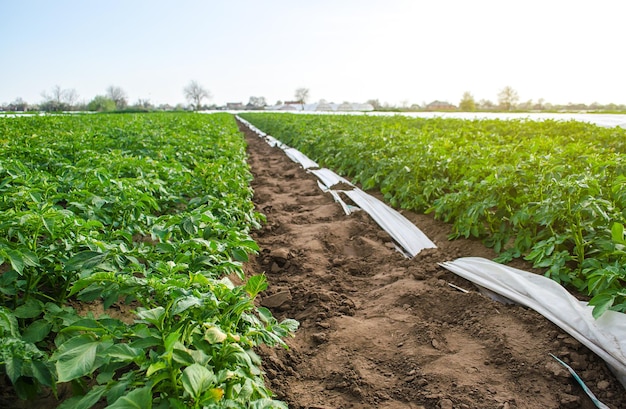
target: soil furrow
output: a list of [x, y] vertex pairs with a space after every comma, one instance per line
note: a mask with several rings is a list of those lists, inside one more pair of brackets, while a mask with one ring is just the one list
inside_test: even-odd
[[[249, 147], [249, 161], [253, 175], [254, 200], [258, 210], [267, 216], [267, 224], [253, 235], [262, 250], [246, 267], [251, 273], [266, 273], [271, 287], [259, 300], [279, 318], [295, 318], [302, 324], [295, 338], [288, 340], [289, 350], [262, 348], [269, 387], [293, 408], [387, 408], [392, 409], [443, 408], [586, 408], [595, 407], [569, 375], [548, 354], [553, 353], [571, 365], [600, 399], [611, 408], [623, 407], [624, 390], [601, 360], [585, 347], [535, 312], [520, 306], [502, 305], [478, 293], [473, 285], [440, 267], [437, 263], [465, 256], [495, 257], [493, 252], [478, 242], [469, 240], [448, 241], [449, 227], [427, 216], [404, 212], [439, 248], [421, 251], [414, 259], [405, 259], [396, 249], [390, 238], [362, 211], [346, 217], [338, 205], [318, 188], [316, 178], [291, 161], [277, 148], [272, 148], [242, 125]], [[448, 283], [470, 290], [467, 294], [450, 287]], [[529, 270], [529, 266], [519, 262], [514, 266]]]

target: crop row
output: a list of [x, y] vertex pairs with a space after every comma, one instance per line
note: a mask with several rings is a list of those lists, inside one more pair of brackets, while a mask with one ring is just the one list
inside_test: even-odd
[[479, 238], [499, 253], [498, 261], [505, 262], [521, 257], [546, 270], [546, 276], [590, 295], [596, 318], [608, 309], [626, 311], [626, 243], [624, 232], [626, 217], [626, 130], [619, 128], [605, 128], [578, 122], [511, 120], [461, 120], [457, 119], [390, 117], [245, 113], [242, 117], [283, 142], [298, 149], [319, 163], [351, 178], [365, 189], [378, 188], [392, 205], [421, 212], [433, 213], [436, 218], [452, 224], [451, 238], [464, 237]]
[[[32, 398], [45, 386], [57, 394], [57, 384], [71, 383], [74, 396], [61, 403], [61, 408], [87, 408], [104, 401], [111, 408], [191, 407], [195, 408], [286, 407], [273, 399], [265, 385], [254, 348], [261, 344], [286, 346], [283, 339], [298, 328], [294, 320], [277, 321], [267, 309], [255, 307], [254, 298], [268, 286], [263, 275], [245, 278], [241, 264], [259, 249], [248, 233], [263, 220], [254, 210], [244, 142], [231, 115], [155, 114], [133, 115], [108, 115], [26, 117], [0, 120], [0, 373], [6, 374], [19, 398]], [[106, 312], [97, 316], [88, 310]]]

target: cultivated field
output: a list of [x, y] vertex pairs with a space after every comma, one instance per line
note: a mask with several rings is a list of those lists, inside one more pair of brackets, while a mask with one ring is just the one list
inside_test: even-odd
[[626, 312], [626, 240], [624, 234], [626, 217], [626, 130], [621, 128], [605, 128], [578, 122], [499, 120], [464, 121], [459, 119], [353, 116], [332, 116], [268, 114], [244, 114], [244, 118], [288, 145], [295, 147], [324, 166], [349, 177], [365, 189], [379, 189], [392, 205], [414, 211], [433, 214], [436, 219], [452, 224], [451, 238], [476, 238], [495, 250], [499, 261], [505, 262], [521, 257], [544, 271], [546, 275], [582, 293], [590, 295], [595, 317], [610, 309]]
[[[461, 238], [448, 241], [452, 227], [428, 215], [407, 211], [402, 213], [435, 242], [438, 248], [422, 250], [415, 258], [407, 259], [397, 250], [389, 235], [362, 211], [347, 216], [330, 195], [321, 191], [314, 176], [286, 157], [281, 149], [271, 147], [254, 133], [248, 132], [250, 162], [253, 174], [254, 203], [268, 218], [262, 230], [252, 233], [262, 250], [248, 267], [253, 272], [265, 271], [271, 286], [260, 300], [280, 317], [293, 317], [301, 323], [295, 338], [287, 340], [290, 350], [263, 350], [270, 388], [294, 408], [392, 408], [396, 409], [485, 408], [595, 408], [565, 369], [548, 354], [554, 354], [570, 364], [599, 398], [611, 408], [623, 408], [623, 388], [600, 358], [538, 313], [518, 305], [504, 305], [480, 294], [474, 285], [443, 268], [438, 263], [468, 256], [493, 258], [497, 255], [478, 240]], [[511, 262], [513, 266], [533, 271], [529, 262], [517, 259]], [[450, 284], [470, 291], [464, 294]], [[370, 191], [380, 198], [380, 192]]]
[[254, 298], [268, 286], [262, 274], [244, 278], [242, 263], [259, 248], [249, 235], [251, 229], [259, 227], [263, 217], [254, 210], [244, 143], [231, 115], [151, 114], [147, 115], [100, 115], [9, 118], [0, 121], [0, 314], [0, 353], [3, 407], [16, 406], [16, 399], [49, 397], [38, 402], [41, 407], [82, 408], [179, 407], [282, 407], [265, 387], [254, 348], [262, 344], [275, 345], [298, 327], [294, 320], [276, 321], [268, 309], [255, 307]]
[[623, 407], [623, 388], [600, 358], [534, 311], [518, 306], [500, 304], [478, 293], [472, 285], [437, 264], [468, 255], [494, 259], [559, 280], [581, 298], [592, 299], [597, 317], [610, 309], [624, 311], [626, 174], [623, 161], [626, 131], [572, 122], [476, 121], [390, 117], [271, 114], [245, 114], [249, 121], [397, 207], [438, 245], [409, 260], [396, 251], [393, 241], [362, 211], [346, 217], [331, 197], [320, 190], [314, 177], [236, 122], [231, 114], [154, 113], [41, 116], [0, 118], [0, 406], [60, 408], [386, 408], [591, 408], [595, 406], [550, 353], [568, 362], [611, 409]]

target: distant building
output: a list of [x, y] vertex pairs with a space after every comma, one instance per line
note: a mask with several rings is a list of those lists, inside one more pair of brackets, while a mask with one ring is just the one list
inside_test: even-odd
[[286, 101], [284, 104], [265, 107], [266, 110], [293, 111], [310, 111], [335, 112], [364, 111], [373, 111], [374, 107], [368, 103], [362, 104], [345, 102], [342, 104], [328, 103], [324, 101], [317, 103], [306, 104], [294, 103], [294, 101]]
[[337, 106], [336, 111], [354, 111], [353, 106], [353, 105], [348, 102], [345, 102]]
[[374, 111], [375, 109], [373, 105], [369, 103], [354, 103], [353, 106], [354, 110], [359, 111]]
[[275, 110], [284, 111], [295, 111], [299, 110], [295, 105], [289, 104], [284, 104], [280, 106]]
[[240, 102], [236, 102], [234, 103], [230, 102], [226, 104], [226, 109], [229, 110], [244, 110], [245, 108], [244, 104]]
[[444, 101], [440, 101], [436, 100], [426, 105], [426, 110], [431, 111], [444, 111], [455, 110], [458, 108], [454, 105]]
[[325, 102], [319, 102], [315, 108], [315, 111], [334, 111], [333, 107], [329, 103]]
[[249, 103], [245, 105], [245, 110], [263, 110], [265, 109], [265, 105], [257, 105], [250, 103]]

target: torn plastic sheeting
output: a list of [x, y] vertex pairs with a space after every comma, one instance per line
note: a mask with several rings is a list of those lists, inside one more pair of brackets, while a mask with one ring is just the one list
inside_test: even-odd
[[388, 206], [383, 202], [361, 190], [357, 188], [356, 189], [343, 191], [352, 201], [371, 216], [405, 251], [408, 256], [413, 257], [426, 248], [436, 248], [436, 246], [423, 232], [398, 212]]
[[510, 267], [479, 257], [465, 257], [450, 262], [440, 263], [443, 267], [464, 278], [538, 312], [582, 343], [605, 361], [626, 389], [626, 314], [609, 310], [596, 320], [592, 315], [593, 308], [586, 303], [579, 301], [565, 290], [561, 285], [546, 277]]
[[355, 186], [346, 179], [338, 175], [330, 169], [324, 168], [319, 169], [312, 169], [307, 171], [314, 174], [326, 187], [330, 188], [335, 185], [340, 183], [344, 183], [351, 186]]
[[293, 161], [300, 164], [304, 169], [314, 168], [318, 168], [319, 166], [318, 164], [296, 149], [294, 148], [287, 148], [283, 149], [286, 155]]
[[277, 146], [282, 149], [286, 146], [281, 142], [275, 138], [270, 135], [266, 135], [265, 138], [265, 139], [270, 146], [273, 147], [277, 147]]
[[327, 192], [331, 194], [335, 201], [335, 202], [339, 203], [343, 210], [346, 215], [350, 215], [354, 211], [362, 210], [360, 208], [347, 204], [339, 195], [338, 191], [330, 189], [321, 182], [321, 181], [317, 180], [318, 185], [323, 192]]

